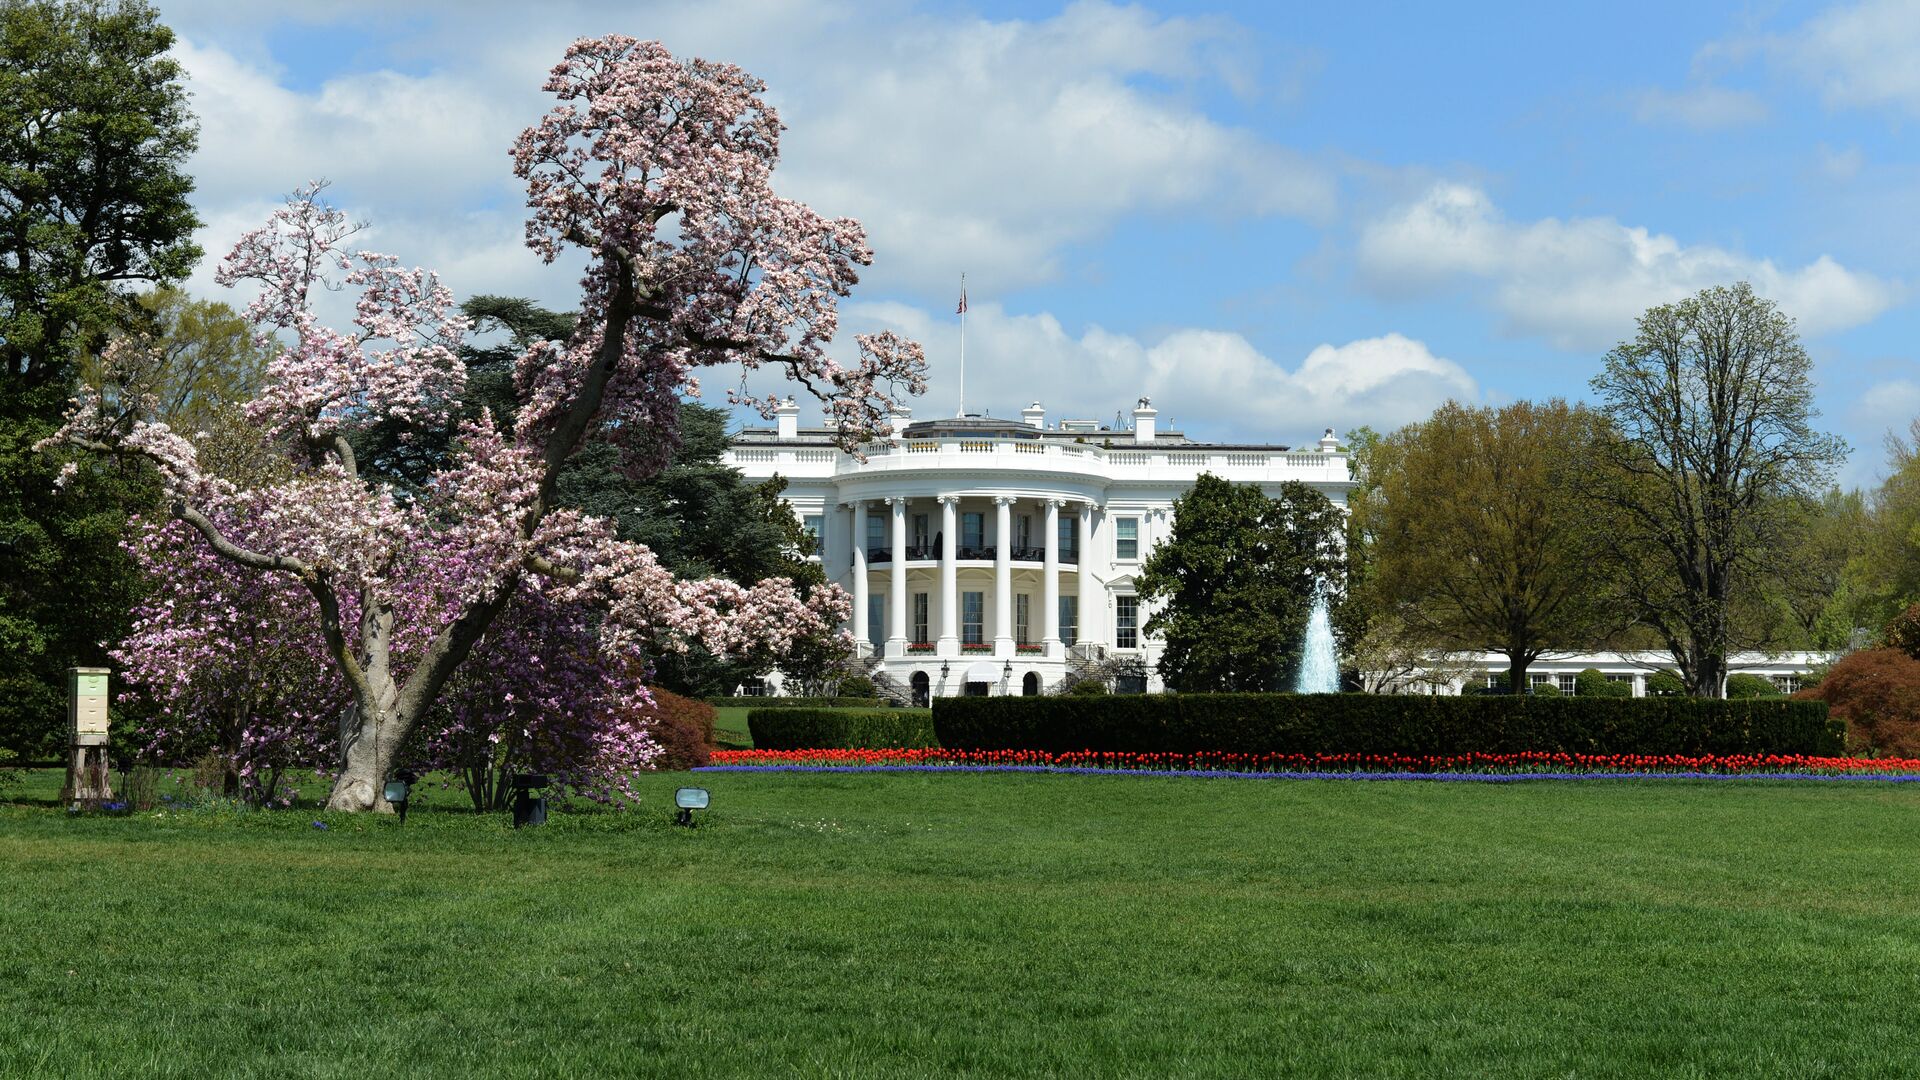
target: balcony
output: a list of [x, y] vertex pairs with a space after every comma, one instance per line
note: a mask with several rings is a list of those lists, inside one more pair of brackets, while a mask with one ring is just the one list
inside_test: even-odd
[[[997, 560], [997, 549], [992, 546], [956, 545], [956, 561], [979, 561], [990, 562]], [[905, 551], [908, 563], [938, 563], [940, 556], [938, 545], [909, 545]], [[1009, 555], [1012, 563], [1044, 564], [1045, 556], [1044, 548], [1030, 547], [1014, 547]], [[868, 548], [867, 559], [868, 565], [891, 564], [892, 552], [890, 547]], [[1057, 555], [1061, 566], [1078, 566], [1078, 550], [1062, 548]]]

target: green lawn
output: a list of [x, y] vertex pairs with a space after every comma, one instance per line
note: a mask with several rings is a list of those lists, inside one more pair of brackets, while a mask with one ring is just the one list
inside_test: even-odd
[[753, 747], [747, 719], [751, 707], [716, 707], [715, 734], [715, 745], [725, 749], [749, 749]]
[[1053, 1075], [1212, 1076], [1910, 1076], [1919, 1071], [1920, 785], [1674, 782], [1493, 785], [954, 775], [704, 775], [716, 807], [697, 831], [670, 828], [664, 803], [685, 774], [652, 779], [645, 811], [558, 815], [548, 828], [515, 833], [500, 819], [426, 809], [407, 822], [281, 814], [196, 812], [73, 820], [37, 804], [0, 808], [0, 1075], [123, 1076]]

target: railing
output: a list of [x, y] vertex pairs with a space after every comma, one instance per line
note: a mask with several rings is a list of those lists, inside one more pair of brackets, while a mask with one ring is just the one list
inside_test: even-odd
[[[744, 445], [729, 449], [726, 460], [731, 464], [825, 467], [841, 472], [868, 472], [892, 458], [915, 458], [914, 467], [925, 467], [925, 455], [962, 454], [1004, 459], [1008, 467], [1083, 470], [1101, 463], [1113, 469], [1166, 469], [1186, 473], [1207, 470], [1229, 473], [1248, 470], [1283, 470], [1317, 479], [1347, 479], [1348, 456], [1343, 453], [1322, 453], [1309, 450], [1210, 450], [1128, 444], [1108, 445], [1041, 439], [971, 439], [952, 438], [870, 442], [862, 448], [869, 460], [864, 464], [833, 449]], [[970, 458], [969, 467], [992, 466], [992, 461]]]
[[[956, 550], [956, 561], [991, 561], [997, 559], [997, 549], [993, 546], [977, 546], [957, 545]], [[907, 561], [937, 561], [942, 557], [939, 545], [909, 545], [905, 553]], [[1045, 548], [1032, 547], [1014, 547], [1009, 554], [1010, 562], [1045, 562]], [[867, 548], [867, 562], [871, 564], [892, 562], [891, 546]], [[1060, 565], [1078, 566], [1078, 550], [1062, 548], [1057, 554]]]

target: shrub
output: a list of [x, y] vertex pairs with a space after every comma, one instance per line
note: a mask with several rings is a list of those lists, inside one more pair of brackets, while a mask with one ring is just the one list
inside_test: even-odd
[[1616, 682], [1608, 680], [1605, 674], [1594, 668], [1587, 668], [1575, 675], [1575, 696], [1587, 698], [1632, 698], [1632, 682]]
[[925, 709], [888, 710], [884, 709], [818, 709], [778, 708], [750, 710], [747, 720], [755, 749], [836, 749], [915, 748], [936, 746], [932, 711]]
[[1749, 673], [1736, 673], [1728, 676], [1726, 684], [1726, 697], [1730, 699], [1747, 699], [1785, 696], [1769, 678]]
[[837, 696], [841, 698], [876, 698], [876, 690], [873, 682], [869, 677], [862, 675], [855, 675], [842, 680], [838, 687]]
[[720, 696], [705, 699], [708, 704], [720, 707], [748, 707], [754, 709], [787, 708], [817, 709], [830, 708], [854, 708], [883, 709], [889, 706], [886, 701], [876, 697], [742, 697]]
[[1075, 683], [1067, 690], [1068, 694], [1079, 696], [1103, 696], [1108, 695], [1109, 691], [1105, 683], [1097, 679], [1084, 679]]
[[1885, 648], [1855, 652], [1834, 663], [1818, 686], [1799, 691], [1794, 698], [1825, 702], [1836, 716], [1845, 722], [1848, 740], [1852, 747], [1882, 755], [1920, 756], [1920, 661], [1898, 649]]
[[1564, 696], [1556, 683], [1550, 682], [1532, 684], [1529, 688], [1529, 693], [1538, 696], [1558, 697]]
[[654, 700], [652, 706], [645, 711], [648, 734], [662, 747], [662, 753], [654, 762], [655, 769], [665, 771], [689, 769], [707, 765], [713, 748], [713, 735], [716, 713], [713, 706], [703, 701], [685, 697], [654, 686], [649, 691]]
[[1659, 670], [1649, 674], [1646, 679], [1646, 692], [1649, 697], [1671, 697], [1686, 696], [1687, 690], [1685, 683], [1677, 673], [1667, 670]]
[[1842, 747], [1841, 730], [1820, 703], [1773, 700], [1630, 699], [1499, 695], [1478, 696], [1205, 694], [1159, 696], [942, 698], [932, 710], [939, 745], [952, 750], [1033, 749], [1059, 753], [1075, 751], [1164, 752], [1439, 754], [1539, 751], [1592, 754], [1838, 753]]

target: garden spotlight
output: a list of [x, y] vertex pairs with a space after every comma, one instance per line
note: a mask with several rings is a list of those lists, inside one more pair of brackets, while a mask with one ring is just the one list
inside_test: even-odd
[[677, 789], [675, 795], [675, 804], [677, 808], [676, 824], [688, 827], [694, 827], [692, 812], [697, 809], [704, 810], [709, 807], [711, 793], [705, 788], [687, 787]]
[[402, 769], [395, 772], [390, 780], [385, 785], [383, 794], [385, 800], [396, 809], [400, 823], [404, 823], [407, 813], [411, 785], [418, 780], [418, 775], [410, 770]]
[[533, 789], [549, 786], [549, 778], [543, 774], [520, 773], [512, 775], [511, 784], [515, 793], [512, 808], [514, 829], [532, 825], [544, 825], [547, 818], [547, 802], [545, 797], [532, 795]]

